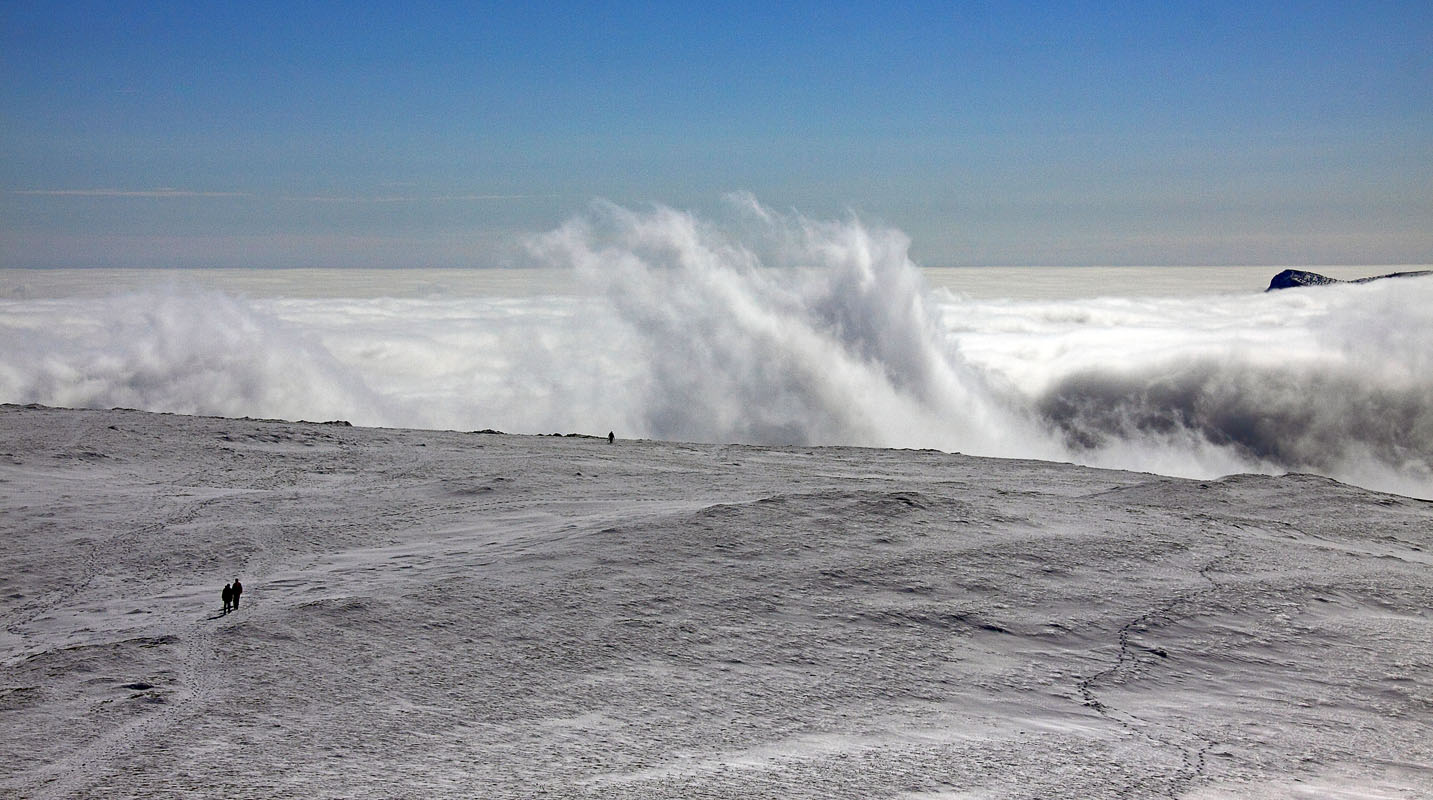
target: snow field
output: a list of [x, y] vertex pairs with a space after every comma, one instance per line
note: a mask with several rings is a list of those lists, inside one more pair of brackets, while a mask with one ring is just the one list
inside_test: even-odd
[[[359, 428], [338, 425], [7, 406], [0, 410], [0, 646], [0, 797], [194, 797], [1181, 798], [1425, 797], [1433, 790], [1432, 504], [1301, 475], [1194, 481], [1039, 462], [973, 458], [930, 451], [753, 447]], [[240, 611], [220, 616], [218, 590], [235, 575], [246, 585]]]

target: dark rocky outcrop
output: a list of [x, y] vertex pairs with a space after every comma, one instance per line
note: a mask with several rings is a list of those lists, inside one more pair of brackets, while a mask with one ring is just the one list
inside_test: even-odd
[[1403, 271], [1382, 275], [1365, 277], [1349, 281], [1344, 281], [1332, 278], [1310, 271], [1291, 269], [1287, 269], [1275, 275], [1266, 291], [1289, 288], [1344, 283], [1363, 283], [1388, 278], [1409, 277], [1433, 275], [1433, 270]]

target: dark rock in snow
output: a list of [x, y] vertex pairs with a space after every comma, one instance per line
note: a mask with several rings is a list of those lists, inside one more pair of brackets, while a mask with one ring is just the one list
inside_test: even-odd
[[1309, 271], [1292, 269], [1287, 269], [1275, 275], [1266, 291], [1280, 289], [1341, 283], [1364, 283], [1387, 278], [1409, 277], [1433, 275], [1432, 270], [1405, 271], [1361, 278], [1350, 281], [1344, 281], [1328, 277], [1321, 274]]
[[1266, 291], [1271, 291], [1277, 289], [1292, 288], [1306, 286], [1340, 283], [1341, 281], [1316, 273], [1302, 270], [1286, 269], [1276, 275], [1271, 281]]

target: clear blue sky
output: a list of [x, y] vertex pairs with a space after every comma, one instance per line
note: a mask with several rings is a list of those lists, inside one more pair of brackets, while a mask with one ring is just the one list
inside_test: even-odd
[[0, 266], [483, 266], [507, 263], [507, 243], [523, 232], [551, 228], [598, 196], [629, 205], [660, 203], [701, 211], [742, 189], [769, 205], [822, 217], [855, 212], [909, 233], [914, 257], [926, 266], [981, 264], [1433, 263], [1433, 2], [985, 3], [378, 3], [4, 2], [0, 10]]

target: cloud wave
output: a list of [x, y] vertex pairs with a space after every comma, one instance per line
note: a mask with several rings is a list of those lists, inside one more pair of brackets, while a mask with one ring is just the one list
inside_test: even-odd
[[349, 298], [320, 296], [247, 298], [173, 287], [102, 298], [17, 299], [0, 302], [0, 400], [227, 415], [350, 420], [357, 424], [468, 429], [492, 427], [530, 433], [618, 430], [622, 436], [759, 443], [929, 447], [984, 455], [1052, 459], [1199, 477], [1246, 471], [1306, 471], [1422, 497], [1433, 493], [1433, 278], [1415, 278], [1263, 294], [1052, 301], [978, 300], [928, 289], [900, 231], [864, 225], [859, 219], [817, 220], [767, 209], [748, 196], [735, 196], [724, 214], [705, 218], [663, 207], [636, 210], [605, 203], [528, 243], [535, 262], [574, 269], [587, 293], [501, 297]]

